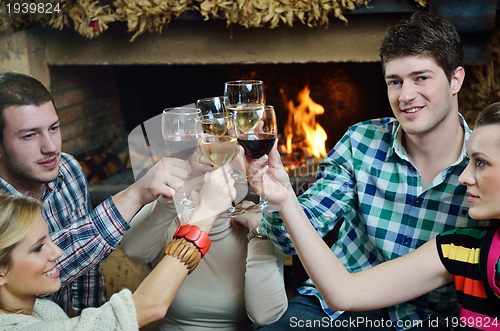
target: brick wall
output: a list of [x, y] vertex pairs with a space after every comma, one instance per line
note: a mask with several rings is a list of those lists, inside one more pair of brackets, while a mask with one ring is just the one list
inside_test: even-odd
[[60, 121], [63, 144], [62, 150], [73, 155], [78, 155], [110, 143], [116, 140], [127, 136], [124, 128], [115, 76], [113, 68], [104, 66], [50, 66], [52, 92]]

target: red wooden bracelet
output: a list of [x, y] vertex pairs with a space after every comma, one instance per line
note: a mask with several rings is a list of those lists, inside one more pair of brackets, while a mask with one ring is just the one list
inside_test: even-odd
[[185, 223], [179, 226], [175, 232], [173, 236], [174, 239], [179, 238], [183, 238], [191, 242], [200, 250], [202, 257], [206, 254], [211, 245], [211, 241], [209, 238], [207, 233], [203, 231], [196, 225], [192, 225]]

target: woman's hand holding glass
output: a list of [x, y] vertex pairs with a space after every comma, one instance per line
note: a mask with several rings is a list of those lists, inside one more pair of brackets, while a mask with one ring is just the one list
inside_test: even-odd
[[199, 202], [190, 219], [193, 220], [197, 220], [195, 224], [199, 226], [203, 231], [206, 228], [210, 229], [217, 218], [230, 207], [233, 200], [236, 195], [236, 190], [234, 180], [225, 174], [232, 170], [232, 166], [229, 164], [218, 168], [206, 175], [206, 179], [201, 190]]

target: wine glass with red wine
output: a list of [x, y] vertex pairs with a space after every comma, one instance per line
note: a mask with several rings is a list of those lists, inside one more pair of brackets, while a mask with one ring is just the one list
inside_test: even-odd
[[[265, 105], [260, 108], [234, 110], [233, 115], [236, 134], [238, 142], [244, 149], [247, 156], [252, 159], [257, 159], [269, 153], [274, 145], [277, 135], [277, 121], [273, 106], [269, 105]], [[282, 206], [278, 204], [273, 204], [269, 203], [263, 191], [263, 187], [261, 187], [261, 194], [259, 194], [259, 203], [247, 209], [251, 212], [266, 213], [280, 210]]]
[[[197, 109], [189, 107], [175, 107], [164, 109], [162, 117], [162, 132], [164, 141], [168, 151], [169, 157], [177, 158], [185, 160], [189, 159], [194, 153], [198, 145], [197, 141], [200, 134], [203, 131], [201, 125]], [[184, 206], [191, 206], [196, 203], [186, 197], [184, 185], [176, 194], [176, 202]]]

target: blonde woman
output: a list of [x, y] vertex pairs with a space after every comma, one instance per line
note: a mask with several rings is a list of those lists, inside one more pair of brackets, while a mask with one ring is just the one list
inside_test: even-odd
[[113, 295], [109, 302], [98, 308], [86, 308], [79, 317], [69, 318], [59, 306], [50, 300], [37, 298], [37, 295], [56, 292], [60, 287], [57, 259], [62, 256], [62, 252], [50, 239], [47, 225], [40, 212], [41, 205], [36, 199], [4, 193], [0, 193], [0, 329], [6, 330], [136, 330], [164, 316], [186, 276], [194, 270], [211, 245], [207, 234], [220, 213], [229, 207], [232, 196], [236, 195], [232, 181], [229, 189], [222, 177], [223, 168], [211, 173], [201, 191], [200, 203], [191, 216], [188, 223], [181, 226], [165, 251], [164, 257], [133, 294], [127, 288]]

